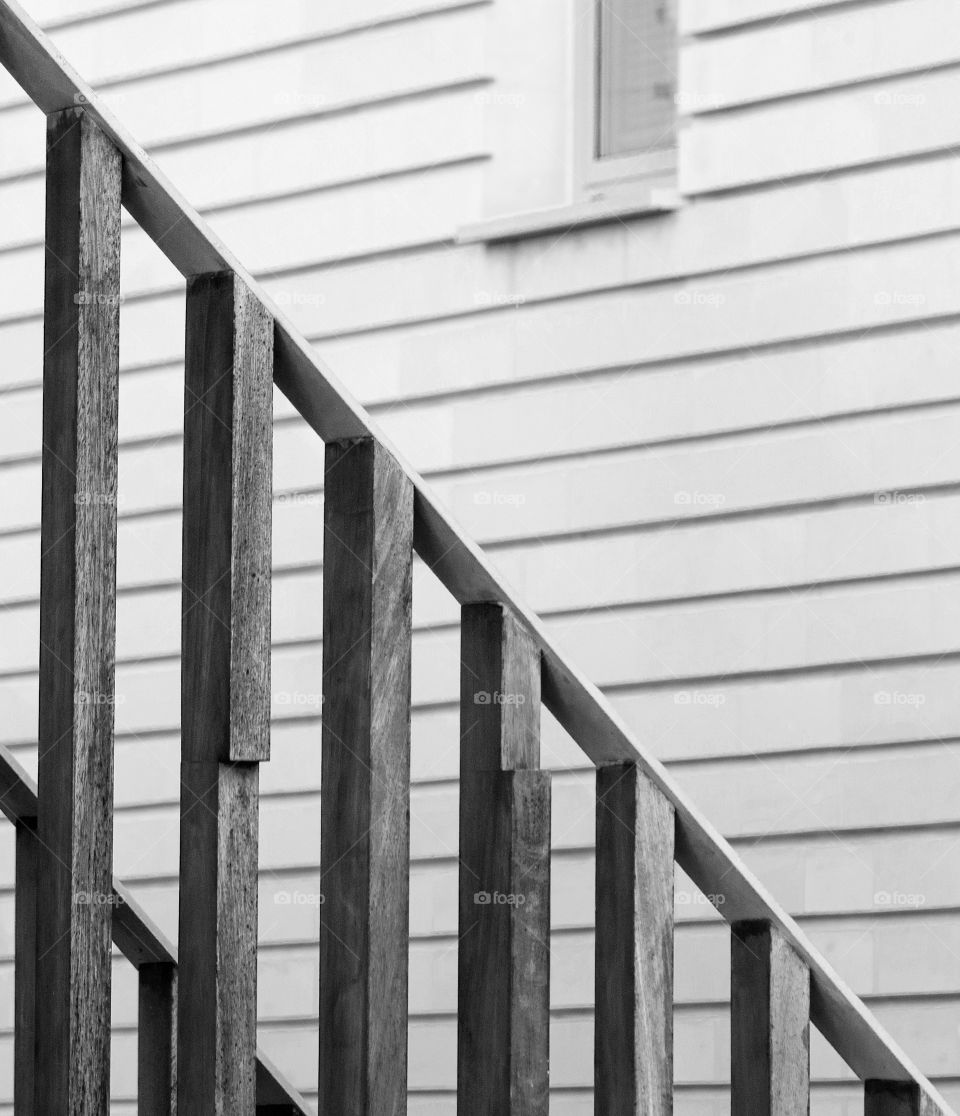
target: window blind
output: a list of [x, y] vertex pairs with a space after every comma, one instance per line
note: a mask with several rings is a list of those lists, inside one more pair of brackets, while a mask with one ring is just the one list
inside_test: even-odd
[[597, 0], [596, 106], [595, 155], [600, 158], [629, 156], [670, 147], [675, 144], [676, 38], [676, 0]]

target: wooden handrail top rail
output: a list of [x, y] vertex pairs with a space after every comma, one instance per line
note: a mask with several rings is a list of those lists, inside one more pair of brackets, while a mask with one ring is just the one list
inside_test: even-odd
[[[136, 969], [146, 964], [177, 964], [176, 948], [156, 925], [120, 880], [114, 878], [113, 933], [114, 944]], [[0, 809], [13, 824], [33, 823], [37, 816], [38, 797], [36, 783], [6, 747], [0, 744]], [[305, 1100], [266, 1056], [258, 1050], [257, 1079], [257, 1107], [270, 1108], [289, 1107], [290, 1116], [311, 1116], [312, 1111]]]
[[936, 1091], [743, 863], [715, 828], [697, 810], [659, 761], [645, 751], [597, 688], [567, 661], [539, 621], [515, 596], [479, 548], [439, 505], [423, 480], [383, 434], [278, 307], [173, 186], [87, 83], [65, 62], [48, 38], [13, 0], [0, 0], [0, 61], [45, 114], [81, 106], [116, 145], [123, 158], [122, 199], [127, 210], [184, 276], [231, 270], [245, 282], [275, 321], [274, 381], [324, 442], [373, 439], [394, 456], [414, 487], [414, 547], [459, 603], [497, 601], [508, 607], [529, 632], [541, 656], [543, 703], [597, 767], [634, 761], [676, 810], [676, 860], [705, 894], [723, 894], [720, 912], [728, 922], [765, 921], [773, 925], [810, 967], [812, 1022], [861, 1079], [913, 1081], [940, 1112], [951, 1111]]

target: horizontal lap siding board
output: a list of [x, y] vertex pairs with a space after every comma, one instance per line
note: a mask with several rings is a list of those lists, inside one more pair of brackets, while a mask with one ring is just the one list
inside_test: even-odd
[[[437, 246], [392, 258], [388, 255], [298, 275], [267, 280], [270, 289], [287, 299], [303, 328], [340, 348], [354, 348], [363, 338], [337, 336], [394, 323], [421, 327], [379, 339], [393, 347], [436, 332], [457, 335], [457, 327], [502, 326], [534, 312], [543, 300], [579, 295], [659, 280], [669, 284], [659, 299], [679, 322], [720, 325], [749, 295], [750, 274], [723, 275], [728, 270], [763, 264], [765, 271], [754, 279], [761, 288], [775, 275], [778, 284], [803, 283], [810, 273], [809, 262], [782, 258], [885, 244], [893, 257], [907, 258], [911, 270], [928, 255], [935, 260], [956, 238], [946, 235], [946, 244], [894, 243], [938, 232], [955, 234], [960, 218], [955, 200], [956, 166], [949, 160], [875, 168], [867, 173], [783, 186], [755, 197], [719, 197], [698, 203], [664, 249], [647, 223], [630, 226], [637, 249], [624, 259], [610, 230], [566, 237], [551, 252], [556, 268], [545, 275], [537, 270], [533, 242], [506, 255]], [[866, 286], [858, 311], [872, 313], [875, 325], [926, 321], [954, 304], [927, 301], [943, 298], [935, 283], [921, 273], [892, 282], [890, 268], [902, 266], [897, 258], [887, 260], [875, 250], [859, 260], [848, 255], [820, 273], [819, 282], [858, 286], [862, 270], [875, 260], [875, 287]], [[122, 354], [126, 364], [177, 359], [178, 333], [160, 327], [160, 306], [172, 313], [179, 303], [168, 293], [158, 304], [133, 302], [127, 308], [142, 323], [136, 347]], [[132, 290], [172, 289], [173, 271], [137, 234], [129, 234], [125, 248]], [[535, 372], [507, 359], [491, 368], [465, 368], [449, 383], [412, 380], [403, 392], [506, 382]], [[373, 187], [368, 182], [313, 199], [318, 209], [363, 208]], [[276, 206], [265, 200], [234, 215], [239, 225], [256, 228], [261, 241], [269, 235]], [[794, 327], [783, 337], [793, 339], [842, 330], [845, 307], [834, 305], [833, 318]], [[350, 377], [353, 388], [374, 401], [400, 391], [380, 370], [371, 383]], [[35, 320], [2, 325], [6, 345], [27, 344]], [[37, 270], [36, 249], [0, 257], [0, 267]], [[632, 340], [643, 347], [624, 354], [629, 361], [657, 359], [645, 334]], [[399, 205], [406, 186], [402, 178], [376, 187], [381, 198], [395, 197]], [[29, 283], [10, 306], [38, 309], [39, 296]], [[795, 219], [797, 211], [820, 210], [824, 217], [813, 232]], [[475, 320], [438, 331], [437, 317], [468, 313]], [[602, 367], [603, 350], [597, 347], [574, 368]], [[743, 348], [748, 337], [735, 334], [722, 339], [722, 349]], [[693, 270], [697, 278], [679, 291], [670, 284]], [[776, 333], [749, 337], [750, 344], [771, 343]], [[442, 167], [426, 177], [424, 182], [456, 172]], [[360, 292], [377, 292], [373, 302], [357, 297]], [[644, 304], [657, 291], [636, 293]], [[674, 338], [670, 359], [683, 352]], [[751, 230], [773, 226], [761, 239]], [[586, 251], [590, 267], [576, 265]], [[717, 226], [726, 230], [722, 238], [710, 234]], [[565, 368], [561, 362], [548, 370], [555, 375]]]
[[[142, 144], [152, 147], [199, 136], [213, 138], [234, 129], [273, 125], [287, 119], [330, 112], [482, 75], [482, 8], [477, 6], [432, 19], [423, 18], [368, 31], [364, 34], [290, 46], [286, 50], [249, 55], [190, 72], [188, 81], [179, 71], [103, 89], [103, 96]], [[35, 110], [28, 105], [0, 110], [0, 119], [9, 130], [12, 146], [0, 163], [0, 174], [25, 171], [38, 165], [36, 144], [30, 144], [28, 132]], [[397, 65], [404, 55], [418, 57], [417, 68]], [[226, 99], [221, 94], [227, 82], [232, 94]], [[191, 20], [191, 9], [184, 8], [182, 19]], [[245, 184], [239, 179], [234, 186], [242, 190]]]
[[[960, 421], [960, 403], [951, 400], [939, 405], [810, 423], [784, 429], [755, 429], [741, 434], [656, 447], [627, 447], [568, 459], [559, 456], [433, 476], [431, 488], [484, 543], [528, 540], [549, 535], [717, 519], [735, 514], [802, 508], [838, 500], [895, 504], [923, 503], [908, 498], [912, 492], [956, 489], [956, 431]], [[174, 441], [164, 445], [143, 444], [125, 451], [126, 472], [119, 491], [125, 518], [177, 507], [179, 444]], [[317, 504], [318, 478], [314, 470], [322, 447], [303, 425], [284, 425], [277, 429], [277, 483], [286, 493], [277, 500]], [[37, 516], [31, 499], [39, 494], [41, 471], [36, 461], [10, 465], [8, 475], [18, 482], [0, 516], [0, 530], [10, 534], [36, 530]], [[151, 477], [158, 477], [152, 488], [142, 487]]]

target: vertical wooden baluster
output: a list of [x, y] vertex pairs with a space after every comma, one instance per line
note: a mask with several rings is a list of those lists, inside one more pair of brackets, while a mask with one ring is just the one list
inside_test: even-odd
[[673, 1089], [674, 813], [672, 805], [631, 762], [597, 769], [596, 859], [595, 1042], [595, 1112], [600, 1116], [618, 1112], [638, 1116], [662, 1116], [671, 1112]]
[[41, 554], [39, 773], [39, 836], [42, 862], [38, 892], [37, 1029], [40, 1072], [37, 1077], [38, 1113], [106, 1116], [109, 1102], [113, 753], [116, 551], [117, 436], [121, 156], [81, 110], [69, 109], [48, 117], [44, 335]]
[[138, 1116], [176, 1116], [177, 1067], [177, 968], [170, 963], [153, 962], [140, 965], [138, 974]]
[[550, 776], [539, 770], [540, 654], [529, 635], [503, 606], [493, 603], [466, 604], [462, 610], [458, 1046], [458, 1116], [540, 1116], [547, 1113], [549, 1101]]
[[864, 1084], [865, 1116], [939, 1116], [941, 1109], [913, 1083], [868, 1079]]
[[411, 482], [389, 453], [370, 439], [326, 445], [323, 605], [323, 710], [321, 796], [321, 886], [324, 898], [320, 934], [320, 1111], [365, 1116], [395, 1116], [406, 1111], [411, 638], [413, 495]]
[[36, 966], [37, 898], [39, 851], [35, 819], [20, 821], [16, 827], [15, 904], [15, 971], [14, 1116], [35, 1116], [36, 1058]]
[[178, 1011], [178, 1106], [180, 1116], [253, 1116], [256, 1030], [256, 980], [259, 762], [269, 758], [270, 682], [270, 569], [272, 474], [272, 322], [257, 298], [230, 272], [191, 278], [187, 290], [183, 556], [183, 606], [180, 924]]
[[731, 1013], [731, 1116], [805, 1116], [809, 1111], [809, 1027], [810, 979], [808, 967], [776, 929], [765, 922], [738, 922], [732, 926]]

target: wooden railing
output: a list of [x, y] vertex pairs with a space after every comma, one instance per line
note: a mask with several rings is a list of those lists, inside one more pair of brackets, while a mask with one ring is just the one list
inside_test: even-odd
[[[561, 655], [536, 617], [524, 608], [309, 346], [16, 4], [0, 0], [0, 60], [48, 117], [39, 763], [39, 796], [8, 754], [0, 753], [0, 803], [16, 825], [16, 1116], [104, 1116], [108, 1107], [111, 938], [140, 971], [140, 1113], [227, 1114], [306, 1112], [304, 1103], [256, 1053], [256, 992], [258, 764], [269, 759], [271, 377], [326, 444], [322, 768], [319, 1103], [322, 1114], [392, 1116], [405, 1110], [409, 861], [411, 574], [414, 550], [462, 605], [458, 1110], [461, 1115], [547, 1113], [549, 1091], [550, 775], [539, 768], [539, 715], [542, 702], [597, 766], [595, 1091], [597, 1115], [668, 1113], [672, 1106], [673, 882], [676, 862], [707, 895], [723, 893], [722, 915], [731, 922], [731, 1107], [735, 1116], [800, 1116], [809, 1106], [809, 1027], [812, 1022], [864, 1082], [867, 1116], [948, 1113], [935, 1091], [588, 682]], [[120, 213], [121, 203], [187, 280], [183, 583], [180, 959], [111, 877]]]

